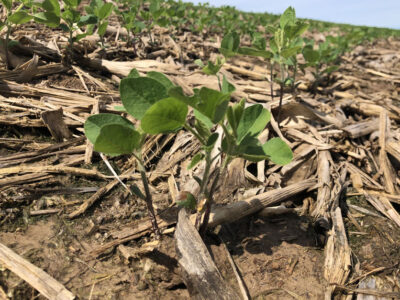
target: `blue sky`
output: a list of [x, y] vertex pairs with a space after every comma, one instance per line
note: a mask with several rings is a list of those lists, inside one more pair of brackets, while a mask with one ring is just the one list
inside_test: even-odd
[[283, 12], [288, 6], [292, 6], [296, 9], [296, 13], [298, 17], [308, 18], [320, 20], [358, 25], [394, 28], [400, 29], [400, 0], [324, 0], [273, 0], [269, 1], [257, 0], [219, 0], [197, 1], [183, 1], [196, 3], [201, 2], [207, 2], [213, 6], [230, 5], [244, 11], [261, 12], [266, 12], [279, 14]]

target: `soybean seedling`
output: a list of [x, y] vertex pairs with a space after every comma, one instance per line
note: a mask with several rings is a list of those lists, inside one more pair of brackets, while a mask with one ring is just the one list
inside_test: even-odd
[[108, 2], [107, 3], [102, 0], [92, 0], [89, 6], [86, 6], [85, 9], [88, 15], [92, 15], [96, 16], [97, 20], [97, 32], [100, 37], [101, 45], [104, 49], [104, 35], [105, 35], [108, 24], [109, 24], [108, 19], [113, 10], [114, 5], [112, 3]]
[[[162, 134], [174, 132], [184, 129], [192, 133], [201, 145], [201, 152], [195, 155], [190, 165], [191, 168], [204, 159], [205, 165], [202, 178], [195, 177], [200, 187], [200, 191], [196, 201], [199, 214], [205, 213], [203, 222], [201, 226], [203, 233], [207, 225], [214, 191], [221, 175], [233, 158], [240, 157], [252, 161], [257, 161], [268, 159], [279, 164], [285, 164], [291, 161], [292, 153], [289, 147], [279, 138], [274, 138], [261, 145], [257, 137], [270, 120], [270, 113], [259, 104], [245, 107], [245, 99], [234, 105], [229, 105], [231, 94], [234, 90], [233, 86], [224, 79], [222, 85], [222, 90], [218, 91], [204, 87], [195, 91], [192, 96], [185, 95], [180, 86], [174, 86], [166, 76], [157, 72], [149, 72], [146, 77], [140, 77], [138, 72], [134, 69], [129, 77], [122, 80], [120, 86], [121, 98], [125, 111], [139, 121], [140, 125], [135, 127], [133, 123], [121, 116], [110, 114], [101, 114], [90, 116], [85, 123], [85, 133], [87, 137], [94, 145], [95, 150], [110, 155], [133, 154], [137, 159], [144, 189], [144, 193], [137, 187], [131, 189], [138, 197], [145, 200], [152, 221], [154, 232], [159, 233], [143, 161], [141, 155], [142, 147], [147, 135]], [[223, 162], [218, 171], [211, 175], [211, 164], [217, 157], [223, 157]], [[214, 127], [221, 127], [223, 132], [221, 145], [217, 146], [220, 133], [213, 132]], [[188, 120], [189, 108], [194, 111], [194, 125]], [[190, 193], [185, 193], [193, 197]]]
[[73, 46], [74, 42], [77, 42], [92, 32], [89, 31], [74, 35], [75, 32], [82, 27], [88, 25], [97, 23], [97, 17], [94, 15], [81, 15], [78, 9], [78, 5], [80, 4], [81, 0], [63, 0], [64, 6], [64, 10], [65, 11], [61, 12], [60, 7], [58, 0], [44, 0], [41, 5], [42, 9], [46, 12], [41, 12], [34, 15], [36, 22], [43, 23], [50, 27], [55, 27], [59, 26], [62, 30], [69, 33], [68, 42], [68, 49], [72, 55], [73, 50]]
[[10, 36], [13, 26], [23, 24], [28, 22], [34, 17], [28, 13], [24, 6], [24, 1], [13, 11], [13, 0], [0, 0], [7, 12], [6, 19], [3, 21], [0, 20], [0, 31], [3, 27], [7, 27], [5, 42], [4, 40], [5, 60], [7, 69], [11, 68], [10, 67], [10, 61], [8, 49], [10, 40]]
[[146, 25], [142, 22], [137, 19], [139, 10], [140, 11], [143, 0], [124, 0], [123, 2], [122, 9], [116, 8], [115, 11], [117, 15], [118, 15], [120, 19], [120, 23], [127, 31], [127, 44], [129, 47], [131, 44], [136, 55], [136, 44], [140, 39], [141, 34], [146, 27]]

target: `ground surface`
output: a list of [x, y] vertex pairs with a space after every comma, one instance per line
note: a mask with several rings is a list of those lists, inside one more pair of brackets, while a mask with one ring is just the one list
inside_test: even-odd
[[[296, 99], [289, 94], [284, 98], [282, 134], [292, 143], [298, 165], [287, 173], [267, 163], [263, 172], [254, 164], [234, 163], [224, 180], [225, 185], [218, 190], [218, 204], [223, 205], [275, 188], [284, 187], [315, 175], [323, 183], [321, 152], [328, 152], [329, 196], [322, 200], [323, 184], [284, 203], [292, 212], [265, 217], [255, 215], [212, 229], [206, 239], [206, 243], [223, 277], [238, 290], [237, 280], [227, 257], [231, 255], [252, 299], [323, 299], [330, 284], [337, 283], [337, 299], [343, 293], [349, 295], [364, 287], [363, 279], [370, 279], [369, 291], [396, 292], [400, 291], [400, 232], [399, 159], [396, 155], [400, 138], [400, 40], [390, 39], [363, 44], [346, 56], [340, 68], [326, 84], [317, 91], [309, 91], [310, 73], [299, 77], [306, 87], [300, 89]], [[176, 195], [171, 186], [183, 187], [193, 175], [185, 168], [199, 147], [187, 133], [151, 138], [145, 152], [156, 208], [168, 228], [158, 245], [148, 250], [147, 245], [155, 240], [148, 230], [137, 230], [147, 222], [145, 206], [141, 200], [131, 196], [117, 183], [99, 197], [80, 214], [71, 217], [96, 191], [113, 181], [94, 172], [111, 175], [101, 158], [95, 154], [90, 165], [84, 163], [86, 143], [82, 136], [82, 123], [98, 102], [102, 111], [111, 111], [118, 103], [118, 76], [122, 78], [120, 66], [113, 71], [99, 70], [84, 64], [78, 69], [67, 68], [60, 73], [33, 77], [28, 83], [15, 83], [11, 71], [1, 71], [0, 142], [0, 242], [48, 273], [81, 299], [187, 299], [189, 295], [183, 282], [175, 251], [173, 229], [177, 214], [174, 202]], [[185, 87], [217, 86], [216, 81], [199, 73], [192, 61], [197, 58], [205, 60], [216, 57], [220, 37], [212, 36], [204, 40], [187, 32], [171, 43], [167, 30], [155, 29], [158, 47], [140, 47], [136, 56], [122, 43], [113, 43], [114, 36], [107, 37], [112, 47], [94, 54], [88, 45], [86, 50], [94, 58], [139, 62], [145, 59], [166, 63], [153, 66], [149, 60], [137, 67], [140, 72], [160, 70]], [[315, 228], [315, 209], [321, 201], [333, 201], [340, 176], [346, 170], [344, 177], [348, 187], [340, 205], [351, 258], [348, 275], [340, 282], [332, 282], [333, 267], [325, 264], [328, 251], [325, 247], [326, 237]], [[252, 102], [265, 103], [276, 109], [278, 99], [271, 99], [268, 81], [256, 79], [268, 66], [259, 59], [242, 58], [232, 60], [223, 72], [237, 87], [236, 100], [244, 96]], [[382, 107], [389, 118], [386, 133], [397, 148], [386, 147], [392, 187], [381, 170], [379, 138], [383, 133], [381, 126], [363, 136], [351, 138], [342, 130], [345, 126], [375, 119], [382, 121]], [[41, 111], [63, 107], [65, 120], [73, 135], [66, 145], [57, 144], [54, 149], [46, 148], [56, 143], [40, 118]], [[35, 299], [39, 293], [10, 271], [0, 269], [0, 287], [10, 299]], [[50, 35], [56, 36], [62, 45], [61, 32], [44, 29], [39, 37], [29, 28], [14, 33], [15, 38], [28, 35], [42, 42]], [[126, 156], [109, 160], [120, 175], [134, 166], [134, 160]], [[310, 109], [344, 122], [341, 127], [310, 115]], [[302, 159], [300, 153], [310, 145], [316, 148]], [[309, 109], [305, 114], [299, 107], [305, 103]], [[116, 245], [100, 248], [112, 241], [118, 241]], [[60, 166], [61, 170], [49, 170], [50, 166]], [[135, 177], [128, 180], [128, 184], [138, 181]], [[64, 167], [76, 167], [80, 170], [71, 170]], [[361, 187], [358, 183], [357, 173], [361, 178]], [[381, 193], [378, 197], [370, 191]], [[37, 167], [29, 171], [25, 167]], [[375, 195], [374, 201], [367, 195]]]

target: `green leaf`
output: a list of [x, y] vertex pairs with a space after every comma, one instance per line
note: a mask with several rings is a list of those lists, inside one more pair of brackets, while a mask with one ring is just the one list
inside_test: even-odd
[[92, 115], [88, 117], [84, 125], [85, 134], [89, 141], [93, 144], [95, 144], [97, 138], [100, 133], [101, 127], [108, 124], [118, 124], [126, 126], [132, 128], [130, 129], [135, 129], [134, 125], [127, 119], [115, 114], [103, 113], [100, 114]]
[[12, 0], [0, 0], [9, 12], [10, 10], [11, 12], [12, 6]]
[[271, 57], [273, 56], [272, 52], [265, 50], [260, 50], [255, 48], [245, 47], [242, 47], [238, 48], [238, 54], [250, 56], [261, 57], [267, 59], [273, 58]]
[[210, 128], [211, 129], [213, 125], [211, 121], [206, 117], [203, 115], [202, 115], [205, 121], [209, 123], [204, 123], [198, 116], [202, 114], [196, 110], [194, 110], [195, 118], [195, 122], [194, 126], [198, 134], [206, 141], [211, 134]]
[[286, 59], [296, 55], [301, 49], [301, 46], [295, 46], [294, 47], [283, 49], [285, 50], [282, 50], [281, 54], [285, 59], [286, 57]]
[[218, 139], [219, 135], [216, 131], [215, 133], [211, 134], [207, 140], [206, 144], [206, 148], [211, 149], [214, 145]]
[[80, 27], [91, 24], [97, 24], [98, 20], [98, 18], [94, 15], [85, 15], [80, 17], [78, 22], [77, 23], [78, 27]]
[[240, 39], [239, 35], [235, 32], [231, 32], [224, 36], [224, 37], [221, 43], [221, 46], [219, 50], [225, 57], [230, 57], [235, 56], [237, 52], [239, 47]]
[[201, 125], [204, 125], [206, 128], [211, 129], [213, 126], [213, 124], [211, 120], [206, 116], [199, 111], [195, 109], [193, 109], [193, 112], [196, 119], [197, 120], [201, 122]]
[[9, 16], [8, 19], [11, 23], [16, 24], [22, 24], [30, 21], [33, 17], [34, 16], [29, 15], [27, 12], [23, 11], [18, 11]]
[[78, 6], [79, 2], [78, 0], [63, 0], [64, 3], [68, 6], [73, 7], [71, 8], [76, 8]]
[[125, 78], [121, 80], [120, 87], [120, 95], [122, 102], [128, 113], [137, 119], [141, 120], [147, 110], [155, 103], [160, 100], [168, 97], [167, 93], [167, 89], [160, 83], [158, 81], [151, 78], [143, 77], [138, 78]]
[[190, 164], [188, 165], [187, 169], [189, 170], [196, 166], [200, 161], [204, 159], [205, 155], [202, 153], [197, 153], [192, 159]]
[[130, 186], [132, 187], [130, 188], [132, 193], [135, 194], [135, 195], [143, 200], [146, 200], [146, 198], [139, 188], [138, 187], [138, 186], [134, 184], [135, 185]]
[[146, 76], [155, 80], [162, 84], [166, 89], [167, 91], [171, 88], [175, 86], [174, 85], [169, 78], [165, 75], [159, 72], [153, 71], [149, 71], [146, 75]]
[[94, 150], [101, 152], [105, 154], [112, 155], [131, 154], [133, 150], [139, 147], [141, 136], [139, 132], [127, 126], [119, 124], [109, 124], [101, 127], [100, 132], [95, 142], [94, 146]]
[[114, 110], [122, 112], [127, 112], [124, 106], [114, 106]]
[[245, 105], [245, 99], [243, 98], [240, 102], [235, 104], [235, 105], [228, 107], [227, 114], [227, 116], [228, 122], [236, 136], [237, 129], [239, 122], [242, 117]]
[[244, 138], [248, 136], [255, 137], [264, 129], [271, 118], [271, 115], [269, 111], [263, 108], [262, 104], [257, 104], [248, 107], [244, 109], [243, 113], [238, 125], [237, 130], [237, 144], [241, 143]]
[[204, 87], [202, 87], [199, 93], [200, 101], [195, 108], [200, 112], [211, 120], [215, 124], [222, 120], [225, 114], [230, 98], [230, 94], [224, 94], [218, 91]]
[[270, 160], [276, 164], [284, 165], [289, 163], [291, 162], [293, 158], [293, 154], [290, 148], [282, 139], [278, 138], [273, 138], [269, 140], [262, 146], [262, 147], [265, 153], [269, 156], [269, 160]]
[[177, 86], [178, 87], [173, 87], [168, 90], [168, 95], [184, 103], [193, 107], [195, 107], [197, 103], [197, 97], [195, 96], [190, 97], [185, 95], [182, 88]]
[[280, 26], [282, 29], [285, 28], [286, 25], [292, 25], [295, 23], [296, 19], [295, 9], [289, 6], [281, 16], [280, 19]]
[[269, 158], [269, 157], [265, 152], [260, 142], [257, 138], [248, 135], [236, 149], [237, 154], [241, 157], [247, 160], [255, 162], [261, 161]]
[[99, 27], [98, 28], [98, 32], [99, 36], [104, 36], [106, 32], [107, 27], [109, 22], [108, 21], [104, 21], [106, 22], [101, 23]]
[[60, 25], [60, 17], [55, 14], [56, 13], [50, 12], [42, 12], [35, 14], [34, 17], [35, 22], [44, 24], [47, 26], [54, 28]]
[[139, 78], [140, 76], [140, 75], [137, 69], [135, 68], [133, 69], [132, 69], [126, 78]]
[[113, 9], [113, 4], [108, 2], [109, 3], [105, 3], [100, 9], [98, 14], [98, 18], [101, 20], [102, 20], [108, 17], [111, 13]]
[[227, 94], [229, 94], [233, 93], [236, 89], [234, 85], [227, 81], [225, 74], [224, 76], [223, 74], [222, 90], [221, 88], [222, 93]]
[[181, 128], [185, 124], [186, 118], [188, 111], [187, 105], [178, 100], [174, 98], [167, 98], [159, 101], [152, 105], [146, 112], [143, 117], [141, 122], [141, 126], [144, 132], [151, 134], [155, 134], [173, 132]]
[[69, 29], [68, 25], [67, 25], [63, 23], [62, 22], [59, 26], [64, 32], [68, 32], [69, 30]]
[[312, 49], [314, 48], [310, 45], [305, 47], [304, 47], [302, 51], [303, 56], [306, 61], [310, 63], [314, 63], [318, 61], [320, 57], [319, 54], [319, 52], [315, 50]]
[[50, 12], [55, 14], [56, 16], [60, 17], [61, 11], [60, 13], [60, 8], [59, 1], [57, 0], [44, 0], [41, 6], [42, 6], [43, 9], [50, 13]]

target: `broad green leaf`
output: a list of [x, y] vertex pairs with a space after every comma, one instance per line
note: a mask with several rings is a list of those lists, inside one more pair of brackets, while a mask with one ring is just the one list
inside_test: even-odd
[[201, 88], [199, 93], [200, 101], [195, 108], [200, 112], [211, 120], [215, 124], [222, 120], [225, 114], [230, 98], [230, 94], [224, 94], [218, 91], [204, 87]]
[[293, 39], [300, 36], [308, 29], [309, 25], [309, 24], [306, 23], [301, 21], [297, 21], [295, 25], [291, 26], [287, 26], [285, 29], [285, 31], [289, 39]]
[[109, 22], [108, 21], [104, 21], [106, 22], [101, 23], [99, 27], [98, 28], [98, 32], [99, 36], [104, 36], [106, 32], [107, 27]]
[[265, 50], [266, 48], [266, 40], [265, 38], [261, 36], [257, 36], [252, 43], [253, 46], [258, 50]]
[[193, 112], [196, 119], [197, 120], [201, 122], [201, 124], [206, 126], [206, 128], [211, 129], [213, 126], [213, 124], [211, 120], [206, 116], [196, 109], [193, 109]]
[[195, 118], [195, 122], [194, 127], [198, 134], [206, 141], [211, 134], [211, 132], [210, 130], [213, 126], [212, 122], [206, 117], [203, 114], [203, 118], [209, 123], [205, 123], [197, 116], [201, 115], [201, 113], [196, 110], [194, 110]]
[[42, 4], [42, 8], [47, 12], [49, 12], [53, 13], [57, 16], [60, 17], [60, 8], [59, 1], [57, 0], [44, 0]]
[[265, 50], [260, 50], [255, 48], [245, 47], [242, 47], [238, 48], [238, 54], [250, 56], [262, 57], [263, 58], [268, 59], [272, 58], [273, 55], [272, 52]]
[[0, 0], [9, 12], [10, 10], [11, 12], [12, 6], [12, 0]]
[[190, 97], [185, 95], [182, 89], [183, 88], [175, 86], [177, 87], [173, 87], [168, 90], [168, 95], [184, 103], [193, 107], [196, 107], [196, 105], [199, 100], [197, 96], [192, 96]]
[[205, 148], [206, 146], [206, 148], [211, 150], [214, 146], [214, 145], [218, 139], [219, 135], [217, 132], [214, 132], [214, 133], [210, 135], [206, 142]]
[[230, 57], [235, 56], [239, 47], [240, 39], [239, 35], [235, 32], [231, 32], [227, 34], [226, 34], [223, 39], [221, 43], [221, 46], [219, 50], [225, 57]]
[[245, 104], [245, 99], [243, 99], [238, 103], [237, 103], [232, 106], [228, 107], [227, 114], [227, 116], [228, 122], [232, 129], [236, 137], [237, 131], [237, 129], [238, 125], [243, 113]]
[[115, 114], [102, 113], [100, 114], [92, 115], [88, 117], [84, 125], [85, 134], [89, 141], [93, 144], [95, 144], [97, 138], [100, 132], [101, 127], [110, 124], [119, 124], [130, 128], [134, 130], [135, 128], [133, 124], [127, 119]]
[[65, 23], [61, 23], [59, 26], [64, 32], [68, 32], [69, 30], [68, 24], [67, 26]]
[[276, 164], [284, 165], [289, 163], [291, 162], [293, 158], [293, 154], [290, 148], [282, 139], [278, 138], [273, 138], [269, 140], [262, 146], [262, 147], [265, 153], [269, 156], [269, 160], [270, 160]]
[[140, 76], [140, 75], [137, 69], [133, 68], [135, 69], [132, 69], [126, 78], [139, 78]]
[[100, 132], [94, 144], [94, 150], [105, 154], [112, 155], [131, 154], [133, 150], [139, 147], [141, 136], [139, 132], [127, 126], [119, 124], [109, 124], [101, 127]]
[[269, 111], [263, 108], [262, 104], [255, 104], [244, 109], [243, 113], [238, 125], [237, 130], [237, 143], [240, 144], [244, 138], [248, 136], [255, 137], [264, 129], [271, 118], [271, 115]]
[[296, 19], [295, 9], [289, 6], [281, 16], [280, 19], [280, 26], [282, 29], [285, 28], [286, 25], [292, 25], [295, 23]]
[[234, 85], [227, 81], [225, 74], [224, 76], [223, 74], [222, 90], [221, 88], [222, 93], [227, 94], [229, 94], [233, 93], [236, 89]]
[[81, 16], [78, 22], [77, 23], [78, 27], [79, 27], [91, 24], [97, 24], [98, 20], [97, 16], [93, 15], [84, 15], [86, 16]]
[[63, 0], [64, 3], [68, 6], [73, 7], [71, 8], [76, 8], [78, 6], [79, 2], [78, 0]]
[[180, 128], [185, 124], [186, 118], [188, 111], [187, 105], [178, 100], [174, 98], [167, 98], [159, 101], [152, 105], [146, 112], [143, 117], [141, 122], [141, 126], [144, 132], [151, 134], [167, 133], [175, 131]]
[[236, 156], [237, 155], [247, 160], [251, 161], [256, 162], [268, 159], [269, 157], [265, 152], [260, 142], [257, 138], [251, 136], [247, 136], [242, 142], [235, 150], [237, 152]]
[[289, 58], [295, 55], [301, 50], [301, 46], [296, 46], [282, 50], [281, 55], [285, 58]]
[[50, 12], [41, 12], [36, 14], [35, 13], [34, 18], [35, 22], [40, 23], [46, 24], [48, 26], [54, 28], [60, 25], [60, 17], [55, 14], [56, 13]]
[[127, 112], [124, 106], [114, 106], [114, 110], [122, 112]]
[[121, 80], [120, 87], [120, 95], [122, 102], [128, 113], [137, 119], [141, 120], [147, 110], [155, 103], [160, 100], [168, 97], [167, 93], [167, 89], [160, 83], [158, 81], [151, 78], [143, 77], [138, 78], [125, 78]]
[[170, 88], [174, 87], [174, 85], [167, 76], [162, 73], [154, 71], [149, 71], [146, 75], [146, 76], [155, 80], [162, 84], [167, 90], [167, 92]]
[[33, 17], [34, 16], [29, 15], [27, 12], [23, 11], [18, 11], [9, 16], [8, 19], [11, 23], [16, 24], [22, 24], [30, 21]]
[[314, 63], [318, 61], [320, 57], [318, 51], [315, 50], [314, 51], [312, 46], [306, 46], [305, 48], [304, 46], [302, 53], [305, 60], [310, 63]]
[[106, 19], [111, 13], [113, 9], [113, 4], [108, 2], [109, 3], [106, 3], [101, 7], [99, 11], [98, 16], [100, 20]]
[[202, 153], [197, 153], [192, 159], [190, 164], [188, 165], [187, 169], [189, 170], [196, 166], [200, 161], [204, 159], [205, 155]]

